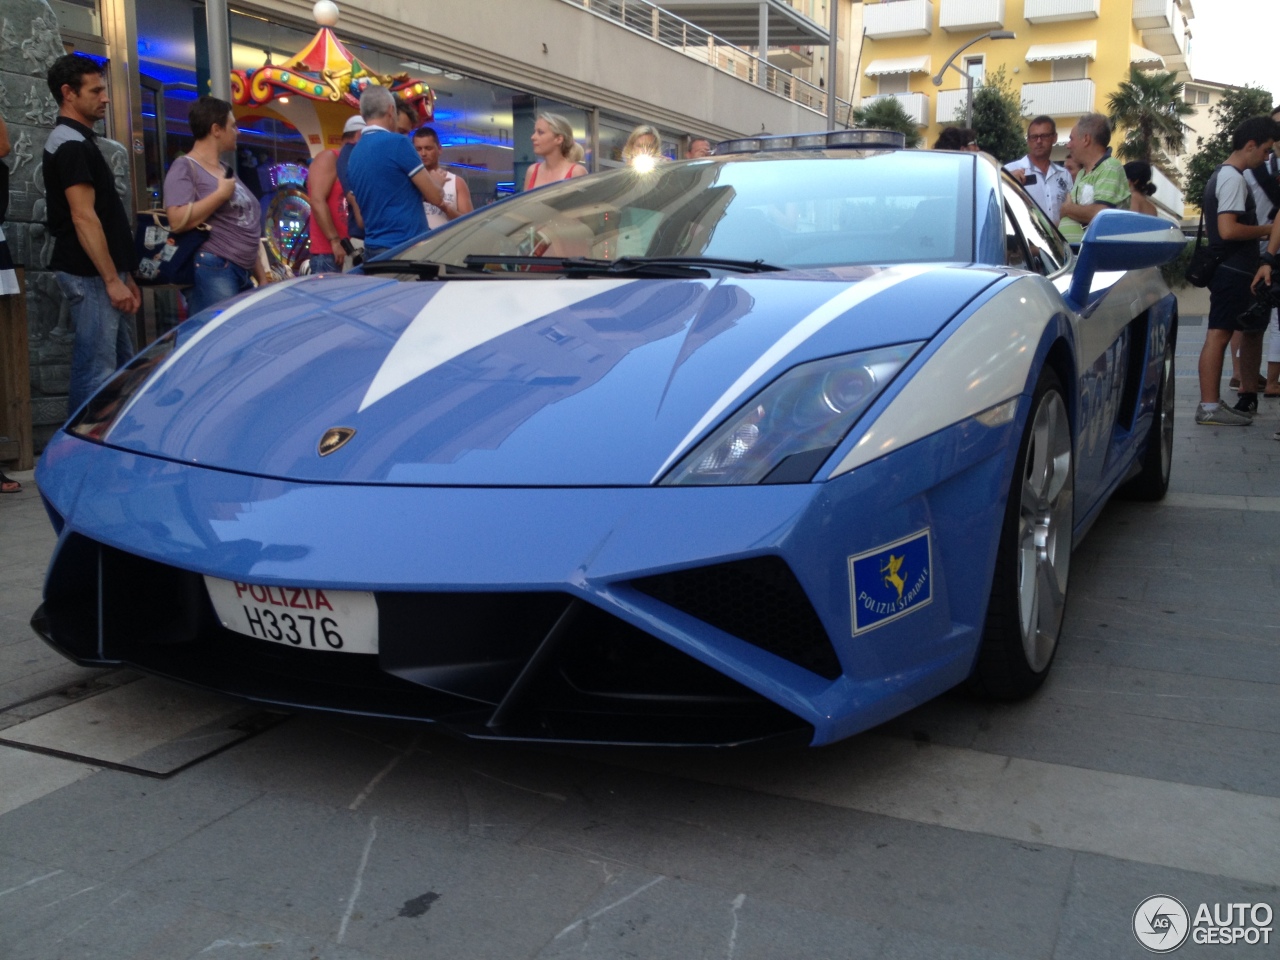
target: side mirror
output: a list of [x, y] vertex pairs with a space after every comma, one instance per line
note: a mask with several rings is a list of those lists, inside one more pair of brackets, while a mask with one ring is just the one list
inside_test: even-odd
[[1157, 217], [1121, 210], [1107, 210], [1098, 214], [1090, 224], [1081, 243], [1072, 280], [1066, 297], [1079, 311], [1088, 305], [1095, 274], [1105, 271], [1124, 271], [1159, 266], [1175, 258], [1186, 247], [1186, 238], [1178, 227]]

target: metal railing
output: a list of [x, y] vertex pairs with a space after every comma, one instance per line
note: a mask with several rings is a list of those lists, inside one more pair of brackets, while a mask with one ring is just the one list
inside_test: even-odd
[[1033, 23], [1070, 19], [1097, 18], [1100, 12], [1100, 0], [1026, 0], [1023, 17]]
[[1076, 79], [1072, 80], [1031, 83], [1023, 83], [1021, 93], [1024, 115], [1029, 116], [1043, 114], [1053, 117], [1078, 116], [1095, 111], [1095, 85], [1092, 79]]
[[[790, 73], [646, 0], [562, 0], [658, 42], [681, 53], [824, 116], [827, 111], [827, 91]], [[847, 116], [851, 108], [848, 102], [837, 97], [837, 118]]]
[[891, 97], [897, 100], [907, 114], [917, 126], [928, 126], [929, 97], [925, 94], [914, 92], [884, 94], [864, 97], [861, 105], [865, 107], [877, 100]]

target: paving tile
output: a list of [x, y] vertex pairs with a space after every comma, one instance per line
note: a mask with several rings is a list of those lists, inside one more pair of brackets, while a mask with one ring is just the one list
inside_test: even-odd
[[972, 945], [993, 944], [991, 913], [1002, 903], [1008, 907], [999, 931], [1000, 949], [1022, 956], [1047, 954], [1073, 853], [812, 803], [619, 771], [590, 785], [582, 801], [545, 820], [523, 842], [563, 850], [651, 875], [672, 877], [797, 908], [888, 928], [900, 928]]
[[327, 808], [290, 798], [263, 797], [157, 854], [128, 877], [141, 888], [242, 918], [276, 923], [304, 935], [341, 943], [377, 956], [485, 957], [502, 958], [528, 954], [531, 944], [545, 942], [564, 926], [602, 883], [601, 868], [579, 857], [433, 830], [414, 823]]
[[[1142, 868], [1124, 861], [1080, 853], [1074, 864], [1061, 927], [1052, 957], [1056, 960], [1137, 960], [1152, 956], [1138, 942], [1132, 931], [1134, 910], [1149, 896], [1164, 895], [1176, 897], [1193, 915], [1200, 903], [1250, 903], [1266, 901], [1275, 908], [1280, 892], [1275, 886], [1262, 886], [1159, 867]], [[1173, 954], [1179, 958], [1264, 957], [1275, 956], [1275, 941], [1269, 946], [1231, 946], [1196, 944], [1190, 938]]]
[[234, 783], [193, 783], [185, 779], [157, 780], [104, 769], [93, 776], [8, 813], [0, 821], [0, 853], [49, 864], [51, 869], [72, 870], [92, 878], [107, 879], [154, 855], [258, 797], [259, 791]]

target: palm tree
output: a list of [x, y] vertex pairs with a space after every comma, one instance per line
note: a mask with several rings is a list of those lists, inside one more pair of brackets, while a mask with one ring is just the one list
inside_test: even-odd
[[918, 148], [922, 142], [920, 130], [913, 119], [908, 115], [900, 102], [893, 96], [883, 96], [867, 102], [852, 111], [854, 128], [895, 130], [906, 135], [906, 148]]
[[1108, 100], [1109, 118], [1114, 128], [1123, 127], [1127, 133], [1115, 153], [1123, 160], [1145, 160], [1171, 177], [1177, 176], [1170, 156], [1183, 153], [1187, 129], [1182, 118], [1195, 112], [1193, 107], [1184, 101], [1183, 84], [1177, 81], [1174, 73], [1162, 71], [1143, 72], [1131, 66], [1130, 80], [1122, 82]]

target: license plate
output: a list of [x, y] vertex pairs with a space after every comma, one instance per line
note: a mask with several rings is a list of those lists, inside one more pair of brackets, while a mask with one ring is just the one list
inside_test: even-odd
[[224, 627], [244, 635], [301, 649], [342, 653], [373, 654], [378, 653], [378, 617], [374, 593], [279, 586], [265, 586], [234, 582], [206, 576], [204, 580], [218, 617]]

